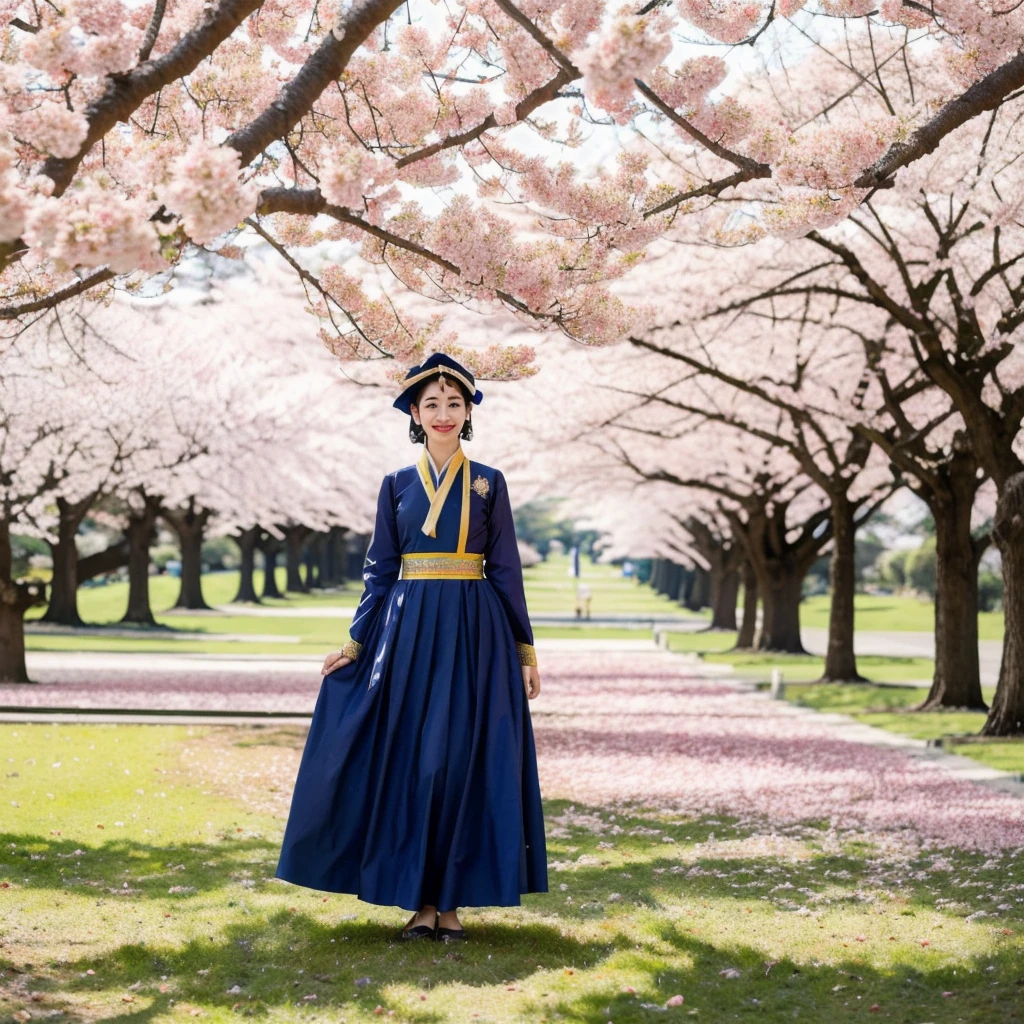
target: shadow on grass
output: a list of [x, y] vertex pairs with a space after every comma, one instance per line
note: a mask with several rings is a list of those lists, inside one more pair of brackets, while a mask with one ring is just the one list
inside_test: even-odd
[[[805, 1020], [814, 1022], [874, 1019], [905, 1022], [1009, 1022], [1024, 1019], [1020, 997], [1024, 983], [1024, 966], [1016, 949], [966, 959], [955, 966], [943, 964], [932, 970], [896, 963], [881, 969], [858, 957], [833, 963], [807, 962], [784, 957], [767, 961], [763, 951], [740, 943], [722, 947], [707, 943], [666, 922], [657, 932], [672, 954], [636, 952], [616, 958], [616, 965], [628, 974], [634, 994], [621, 985], [550, 999], [534, 1000], [521, 1016], [534, 1019], [558, 1017], [593, 1024], [651, 1021], [673, 995], [683, 995], [682, 1013], [697, 1009], [698, 1019], [715, 1022], [753, 1017], [773, 1021]], [[736, 976], [722, 976], [721, 971], [738, 971]]]
[[19, 886], [75, 893], [93, 893], [104, 892], [147, 899], [170, 899], [169, 888], [178, 884], [193, 893], [221, 889], [230, 879], [231, 872], [251, 869], [276, 860], [280, 844], [224, 830], [215, 833], [218, 843], [194, 842], [158, 846], [125, 839], [110, 839], [100, 847], [80, 846], [72, 841], [46, 836], [0, 832], [0, 875], [8, 877]]
[[100, 956], [61, 962], [46, 981], [33, 981], [45, 1001], [63, 994], [73, 998], [63, 1007], [69, 1016], [78, 1002], [74, 997], [130, 991], [154, 1002], [144, 1010], [128, 1009], [112, 1018], [121, 1021], [148, 1020], [170, 1009], [169, 1002], [264, 1015], [276, 1007], [313, 1006], [320, 1012], [346, 1008], [370, 1013], [377, 1006], [403, 1005], [402, 1017], [426, 1022], [448, 1017], [425, 1006], [410, 1015], [405, 1000], [383, 991], [387, 986], [406, 985], [427, 996], [436, 987], [450, 984], [485, 988], [527, 978], [539, 969], [559, 969], [564, 965], [593, 966], [618, 951], [634, 948], [632, 942], [619, 934], [602, 941], [583, 941], [565, 935], [559, 927], [534, 921], [517, 925], [481, 921], [472, 926], [472, 941], [452, 947], [428, 941], [405, 943], [396, 940], [398, 928], [371, 921], [345, 921], [330, 927], [303, 914], [281, 910], [262, 920], [232, 922], [214, 938], [195, 938], [174, 946], [155, 943], [126, 943]]
[[[98, 1004], [106, 1003], [104, 1019], [139, 1023], [192, 1007], [267, 1018], [309, 1007], [335, 1021], [346, 1011], [358, 1019], [393, 1008], [397, 1019], [429, 1024], [451, 1019], [450, 1000], [472, 1001], [464, 989], [478, 991], [480, 1005], [453, 1015], [460, 1020], [496, 1000], [516, 1000], [515, 1018], [625, 1024], [654, 1018], [670, 996], [680, 993], [701, 1018], [715, 1022], [755, 1015], [771, 1021], [873, 1019], [911, 1023], [1018, 1021], [1024, 974], [1017, 934], [997, 938], [984, 953], [947, 948], [930, 968], [915, 935], [895, 924], [903, 915], [934, 914], [963, 921], [964, 899], [989, 908], [1024, 880], [1024, 863], [953, 851], [945, 854], [946, 870], [927, 871], [932, 854], [898, 865], [883, 862], [871, 845], [851, 838], [837, 854], [815, 849], [819, 832], [809, 825], [777, 836], [782, 854], [762, 847], [749, 825], [722, 818], [681, 820], [656, 814], [548, 801], [549, 859], [570, 869], [549, 871], [550, 893], [526, 896], [521, 921], [466, 917], [471, 942], [450, 947], [428, 942], [400, 943], [396, 936], [404, 911], [389, 925], [376, 911], [332, 923], [288, 907], [298, 889], [260, 880], [276, 863], [277, 843], [224, 831], [216, 841], [159, 847], [118, 839], [82, 851], [62, 837], [0, 834], [1, 871], [20, 887], [113, 897], [192, 915], [184, 938], [149, 934], [96, 955], [50, 961], [30, 983], [41, 998], [20, 1003], [36, 1016], [57, 1010], [72, 1021], [96, 1020]], [[806, 906], [828, 915], [869, 908], [873, 899], [882, 902], [902, 942], [889, 948], [884, 936], [847, 951], [836, 942], [807, 950], [807, 935], [819, 936], [814, 920], [787, 913]], [[249, 870], [254, 883], [237, 905], [227, 887]], [[718, 921], [737, 937], [709, 939], [694, 933]], [[212, 900], [233, 910], [215, 926], [204, 921]], [[745, 932], [743, 906], [751, 910], [761, 932]], [[786, 936], [803, 942], [803, 952], [785, 955]], [[174, 883], [187, 884], [191, 894], [169, 895]], [[0, 991], [0, 1008], [11, 1006], [11, 992]], [[25, 972], [8, 963], [8, 979]], [[765, 959], [773, 947], [782, 949], [775, 961]], [[134, 1005], [116, 1002], [130, 992]], [[854, 928], [850, 918], [832, 927]], [[510, 982], [519, 994], [504, 996]]]

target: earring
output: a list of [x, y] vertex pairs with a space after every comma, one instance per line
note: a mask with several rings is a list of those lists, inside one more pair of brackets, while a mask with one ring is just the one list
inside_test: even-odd
[[471, 418], [467, 418], [460, 434], [461, 437], [466, 440], [471, 440], [473, 436], [473, 430]]
[[422, 443], [425, 439], [425, 431], [421, 424], [417, 424], [410, 414], [410, 421], [408, 434], [411, 443]]

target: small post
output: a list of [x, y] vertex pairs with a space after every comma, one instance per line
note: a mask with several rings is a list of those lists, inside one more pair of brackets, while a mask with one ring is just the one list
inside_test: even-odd
[[770, 694], [772, 699], [779, 700], [785, 699], [785, 686], [783, 678], [783, 674], [780, 668], [774, 667], [771, 672]]

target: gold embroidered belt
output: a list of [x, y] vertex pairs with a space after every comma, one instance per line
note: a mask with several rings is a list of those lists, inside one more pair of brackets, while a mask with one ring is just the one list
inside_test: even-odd
[[402, 555], [402, 579], [483, 579], [483, 553], [420, 552]]

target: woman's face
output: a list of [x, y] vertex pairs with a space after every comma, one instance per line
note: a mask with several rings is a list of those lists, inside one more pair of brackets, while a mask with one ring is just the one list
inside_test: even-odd
[[411, 412], [415, 421], [423, 426], [428, 440], [436, 441], [458, 437], [468, 416], [466, 404], [459, 386], [452, 382], [446, 384], [443, 392], [437, 381], [432, 381], [421, 393], [418, 404], [411, 405]]

